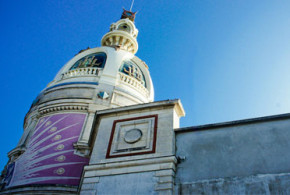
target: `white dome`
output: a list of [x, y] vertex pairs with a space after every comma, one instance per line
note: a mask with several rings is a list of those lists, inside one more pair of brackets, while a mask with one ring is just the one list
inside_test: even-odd
[[[89, 86], [94, 88], [96, 92], [95, 96], [102, 92], [106, 94], [106, 99], [110, 100], [105, 104], [101, 104], [107, 107], [125, 106], [140, 103], [152, 102], [154, 99], [154, 93], [152, 81], [148, 70], [148, 66], [142, 61], [131, 53], [123, 50], [117, 50], [111, 47], [101, 47], [97, 48], [89, 49], [80, 53], [70, 60], [58, 73], [52, 82], [47, 87], [44, 91], [48, 91], [57, 88], [72, 87], [78, 85], [79, 89], [88, 87]], [[104, 98], [92, 97], [97, 103], [99, 99], [105, 100]], [[66, 94], [63, 94], [62, 97], [65, 98]]]
[[34, 101], [27, 116], [32, 114], [35, 109], [41, 114], [46, 114], [50, 112], [62, 110], [90, 110], [90, 108], [95, 108], [92, 110], [99, 110], [122, 106], [126, 106], [135, 104], [146, 103], [154, 101], [154, 91], [152, 81], [149, 72], [148, 67], [144, 62], [134, 55], [137, 51], [138, 47], [137, 39], [138, 31], [130, 18], [124, 18], [112, 24], [110, 30], [102, 39], [102, 47], [83, 50], [75, 56], [67, 63], [63, 67], [57, 74], [52, 82], [50, 82]]
[[[104, 36], [103, 40], [102, 47], [83, 50], [66, 63], [56, 76], [38, 96], [34, 101], [24, 120], [24, 133], [17, 147], [9, 153], [10, 162], [15, 162], [15, 172], [20, 177], [13, 177], [10, 187], [17, 187], [21, 188], [21, 185], [39, 184], [44, 190], [52, 187], [42, 186], [44, 181], [55, 186], [64, 184], [70, 186], [77, 186], [81, 177], [83, 166], [88, 164], [92, 148], [91, 141], [93, 140], [96, 117], [98, 111], [111, 108], [151, 102], [154, 100], [154, 93], [153, 86], [149, 72], [148, 67], [144, 62], [134, 55], [137, 52], [138, 46], [136, 39], [138, 32], [134, 25], [132, 17], [122, 15], [122, 19], [112, 26], [111, 31]], [[54, 164], [62, 161], [67, 157], [61, 156], [55, 158], [58, 154], [57, 150], [68, 157], [68, 162], [61, 164]], [[51, 173], [52, 167], [56, 169], [56, 165], [60, 166]], [[37, 173], [37, 174], [30, 178], [30, 173]], [[66, 191], [66, 187], [62, 188], [58, 191]], [[58, 180], [49, 178], [55, 178], [57, 173]], [[30, 165], [28, 161], [34, 161]], [[61, 176], [65, 172], [69, 174]], [[22, 163], [24, 167], [21, 168]]]

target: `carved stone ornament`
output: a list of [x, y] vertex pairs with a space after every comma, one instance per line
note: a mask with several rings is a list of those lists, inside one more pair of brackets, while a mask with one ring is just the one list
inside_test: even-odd
[[113, 123], [111, 134], [108, 146], [106, 158], [111, 158], [127, 156], [155, 153], [156, 143], [157, 129], [158, 119], [158, 115], [146, 115], [148, 116], [143, 116], [131, 118], [116, 120]]
[[133, 129], [129, 130], [125, 133], [124, 138], [125, 142], [128, 142], [126, 143], [132, 144], [140, 140], [142, 136], [142, 131], [139, 129]]

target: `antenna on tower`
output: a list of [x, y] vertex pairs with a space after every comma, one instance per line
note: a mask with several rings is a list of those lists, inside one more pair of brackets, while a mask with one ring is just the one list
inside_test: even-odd
[[134, 4], [134, 0], [132, 0], [130, 10], [131, 13], [133, 5]]

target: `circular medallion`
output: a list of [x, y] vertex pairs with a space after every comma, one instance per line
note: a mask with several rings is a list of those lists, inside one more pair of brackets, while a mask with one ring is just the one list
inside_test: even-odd
[[62, 175], [65, 171], [65, 169], [63, 168], [59, 168], [53, 172], [57, 173], [55, 174]]
[[57, 135], [52, 139], [53, 141], [60, 140], [62, 136], [60, 135]]
[[59, 162], [62, 162], [67, 158], [63, 155], [59, 156], [55, 159], [55, 160]]
[[56, 148], [56, 150], [60, 150], [64, 149], [64, 145], [63, 144], [59, 144]]
[[142, 131], [139, 129], [133, 129], [126, 131], [126, 132], [124, 136], [124, 138], [125, 142], [126, 142], [130, 144], [134, 143], [140, 140], [142, 136]]
[[47, 126], [51, 124], [51, 121], [47, 121], [49, 122], [46, 122], [45, 126]]
[[55, 132], [57, 129], [57, 127], [53, 127], [48, 131], [51, 132]]

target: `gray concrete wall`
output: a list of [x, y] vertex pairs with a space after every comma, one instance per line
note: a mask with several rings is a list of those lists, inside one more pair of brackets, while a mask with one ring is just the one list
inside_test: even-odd
[[276, 117], [272, 119], [253, 119], [251, 122], [247, 121], [228, 123], [223, 125], [212, 125], [201, 127], [196, 127], [176, 130], [176, 139], [177, 155], [186, 158], [179, 163], [177, 168], [176, 183], [188, 184], [203, 180], [208, 180], [220, 178], [228, 178], [237, 177], [241, 178], [261, 174], [271, 174], [290, 173], [290, 118], [283, 116], [282, 118]]

